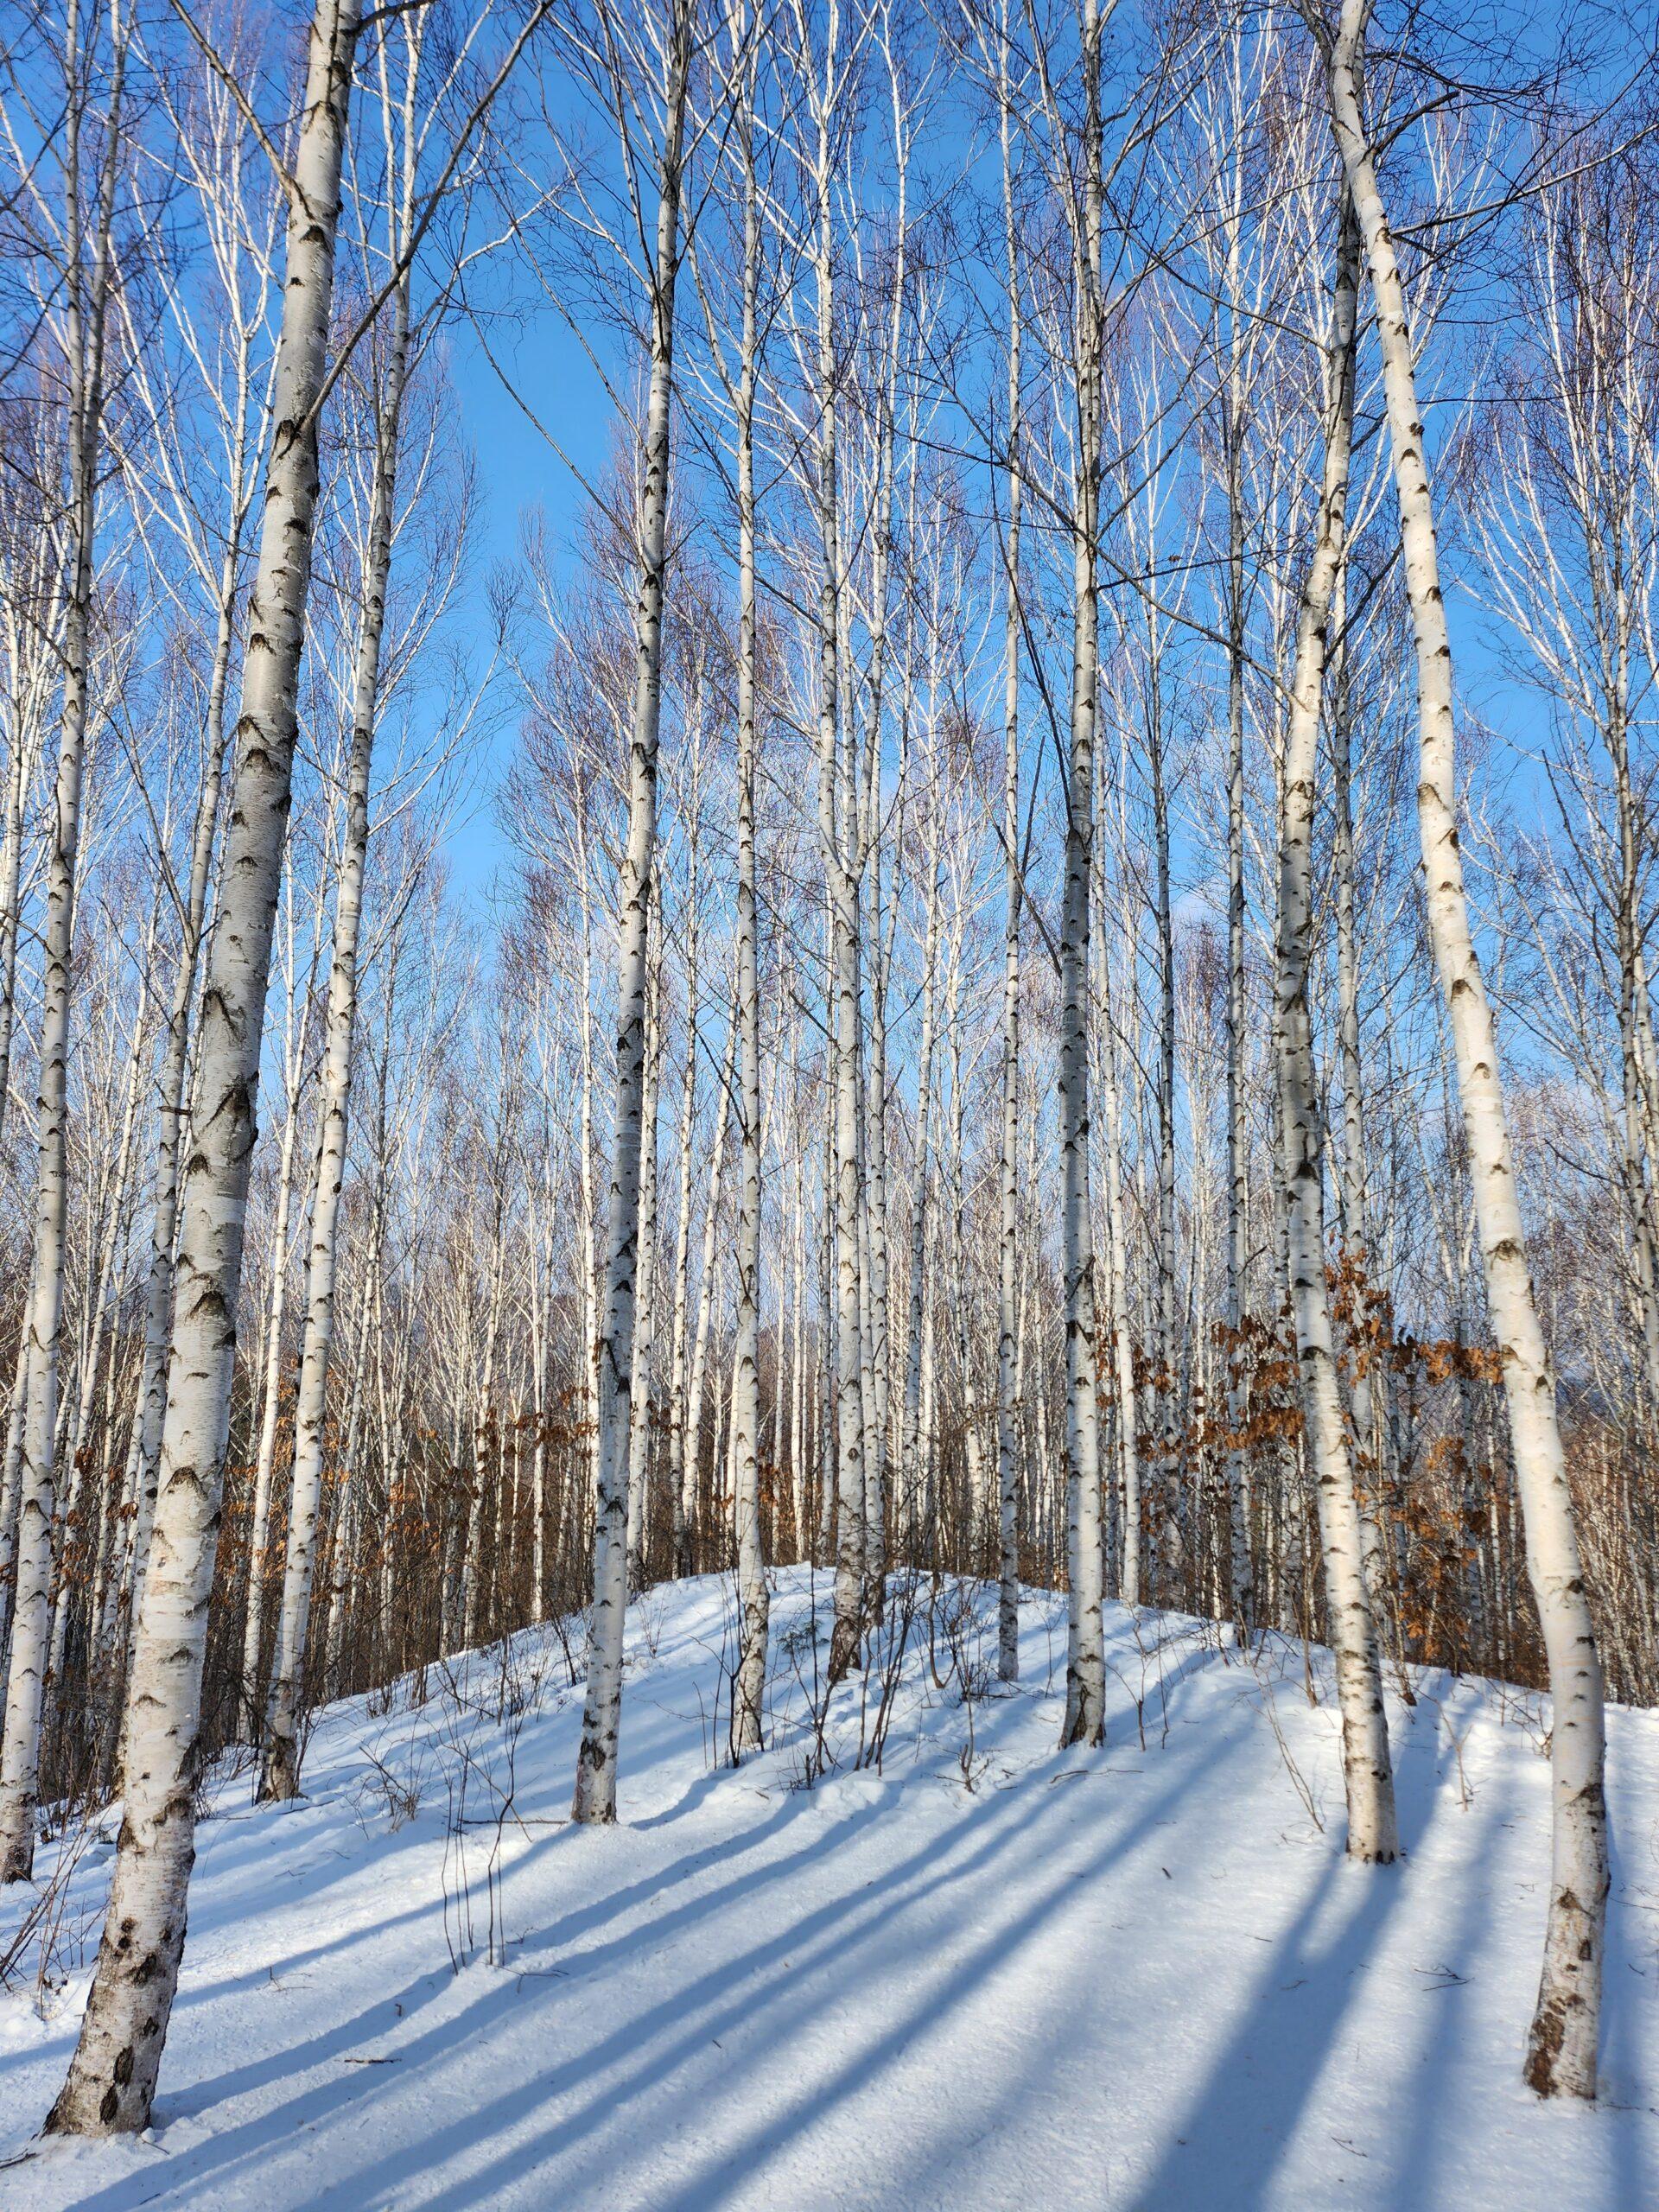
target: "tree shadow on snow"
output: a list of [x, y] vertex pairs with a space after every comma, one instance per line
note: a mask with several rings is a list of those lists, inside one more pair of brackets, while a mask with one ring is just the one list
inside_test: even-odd
[[[728, 2203], [734, 2188], [812, 2131], [828, 2113], [871, 2084], [897, 2054], [937, 2024], [1041, 1929], [1079, 1883], [1157, 1827], [1193, 1777], [1179, 1776], [1141, 1808], [1126, 1830], [1080, 1827], [1063, 1791], [1035, 1803], [1021, 1795], [973, 1798], [950, 1833], [933, 1839], [871, 1883], [826, 1901], [622, 2024], [559, 2066], [309, 2200], [310, 2209], [402, 2200], [413, 2184], [437, 2183], [416, 2198], [427, 2212], [478, 2212], [536, 2175], [556, 2198], [574, 2184], [563, 2163], [585, 2144], [605, 2154], [606, 2199], [619, 2205], [645, 2202], [626, 2168], [629, 2145], [656, 2151], [674, 2137], [676, 2075], [696, 2068], [723, 2035], [740, 2035], [773, 2059], [823, 2024], [825, 1999], [811, 1976], [833, 1965], [853, 1990], [881, 1968], [920, 1985], [920, 1998], [897, 2024], [871, 2035], [826, 2079], [804, 2064], [800, 2087], [734, 2142], [728, 2134], [701, 2164], [676, 2164], [671, 2200], [678, 2212]], [[918, 1949], [904, 1940], [903, 1922], [913, 1907], [936, 1907], [942, 1894], [992, 1872], [1016, 1853], [1022, 1878], [1005, 1893], [1014, 1910], [938, 1980], [917, 1972]], [[1084, 1864], [1055, 1859], [1055, 1874], [1033, 1889], [1029, 1869], [1045, 1865], [1044, 1832], [1051, 1826], [1092, 1834]], [[883, 1817], [880, 1806], [835, 1824], [808, 1855], [858, 1875], [841, 1853], [851, 1828]], [[697, 2073], [681, 2092], [687, 2124], [709, 2112], [707, 2078]], [[523, 2132], [550, 2104], [586, 2090], [584, 2101], [532, 2135]], [[837, 2031], [858, 2036], [858, 2011], [840, 2013]], [[647, 2100], [635, 2129], [620, 2137], [615, 2132]], [[502, 2145], [481, 2165], [470, 2163], [493, 2140]], [[467, 2162], [467, 2171], [441, 2179], [449, 2160]]]

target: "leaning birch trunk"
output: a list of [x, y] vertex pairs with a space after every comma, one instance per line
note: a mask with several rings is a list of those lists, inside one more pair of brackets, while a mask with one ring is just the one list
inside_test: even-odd
[[131, 1680], [124, 1816], [99, 1961], [69, 2075], [47, 2122], [48, 2132], [87, 2134], [140, 2131], [148, 2125], [183, 1949], [194, 1837], [201, 1676], [219, 1515], [263, 1020], [296, 733], [296, 702], [317, 491], [317, 418], [330, 316], [341, 163], [358, 22], [357, 0], [320, 0], [310, 29], [305, 100], [289, 208], [287, 270], [276, 376], [276, 422], [253, 589], [219, 920], [209, 958], [199, 1056], [200, 1109], [186, 1170], [169, 1389], [155, 1522]]
[[1525, 2064], [1526, 2080], [1538, 2094], [1594, 2097], [1608, 1860], [1604, 1777], [1605, 1735], [1602, 1679], [1584, 1582], [1557, 1416], [1554, 1378], [1533, 1293], [1490, 1007], [1471, 931], [1457, 834], [1452, 665], [1438, 565], [1437, 541], [1402, 284], [1362, 112], [1359, 83], [1367, 0], [1344, 0], [1338, 29], [1326, 53], [1332, 126], [1364, 240], [1376, 305], [1405, 565], [1417, 657], [1421, 746], [1418, 810], [1430, 931], [1449, 1014], [1491, 1324], [1500, 1352], [1529, 1561], [1545, 1643], [1552, 1697], [1553, 1867], [1543, 1967]]
[[313, 1588], [328, 1381], [333, 1346], [340, 1198], [346, 1167], [359, 950], [369, 830], [369, 801], [394, 518], [397, 454], [410, 337], [410, 282], [406, 272], [394, 296], [385, 385], [380, 404], [354, 681], [353, 734], [335, 907], [307, 1280], [307, 1304], [295, 1418], [295, 1459], [277, 1635], [264, 1719], [261, 1802], [283, 1802], [298, 1796], [300, 1778], [299, 1707]]
[[737, 498], [739, 523], [737, 1015], [741, 1034], [739, 1108], [740, 1158], [735, 1366], [732, 1417], [735, 1535], [742, 1624], [734, 1718], [734, 1754], [738, 1757], [760, 1751], [769, 1623], [769, 1599], [762, 1537], [758, 1469], [760, 1193], [760, 1097], [755, 804], [757, 754], [753, 422], [758, 346], [757, 315], [760, 231], [753, 144], [754, 72], [751, 62], [742, 122], [745, 194], [742, 331], [737, 427]]
[[1391, 1862], [1400, 1849], [1378, 1646], [1364, 1570], [1364, 1551], [1348, 1429], [1338, 1372], [1325, 1264], [1323, 1138], [1309, 1009], [1313, 830], [1321, 705], [1332, 600], [1343, 554], [1353, 425], [1358, 242], [1344, 193], [1330, 340], [1328, 409], [1322, 488], [1316, 537], [1300, 607], [1283, 768], [1277, 970], [1281, 1131], [1289, 1224], [1290, 1284], [1305, 1423], [1318, 1505], [1329, 1626], [1341, 1713], [1349, 1855], [1367, 1862]]
[[1096, 1395], [1094, 1263], [1089, 1192], [1088, 1046], [1085, 1007], [1088, 988], [1098, 610], [1095, 539], [1100, 458], [1102, 344], [1098, 269], [1102, 213], [1099, 15], [1096, 0], [1084, 0], [1083, 16], [1084, 109], [1081, 227], [1075, 248], [1077, 309], [1076, 378], [1079, 438], [1073, 543], [1074, 634], [1060, 967], [1059, 1103], [1063, 1192], [1062, 1250], [1066, 1361], [1068, 1657], [1062, 1745], [1099, 1745], [1105, 1735], [1101, 1484]]
[[41, 1737], [50, 1630], [54, 1502], [67, 1204], [67, 1086], [76, 884], [86, 727], [98, 480], [104, 397], [104, 345], [111, 273], [111, 232], [127, 38], [116, 22], [110, 110], [99, 176], [91, 269], [82, 258], [79, 148], [83, 100], [79, 4], [72, 0], [65, 24], [66, 232], [70, 252], [64, 312], [68, 392], [67, 466], [73, 578], [66, 594], [59, 757], [48, 841], [48, 895], [39, 1048], [38, 1160], [22, 1424], [22, 1478], [14, 1556], [16, 1571], [3, 1738], [0, 1743], [0, 1883], [29, 1879], [32, 1872]]
[[628, 834], [623, 861], [613, 1154], [600, 1365], [594, 1585], [583, 1721], [572, 1818], [587, 1824], [613, 1821], [624, 1628], [626, 1599], [627, 1482], [643, 1122], [649, 911], [654, 862], [662, 630], [669, 480], [674, 298], [679, 257], [681, 168], [691, 31], [689, 6], [675, 8], [651, 295], [651, 372], [646, 416], [634, 692], [628, 764]]

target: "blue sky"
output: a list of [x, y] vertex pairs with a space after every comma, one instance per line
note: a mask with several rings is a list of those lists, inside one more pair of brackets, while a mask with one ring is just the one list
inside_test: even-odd
[[[517, 556], [522, 517], [539, 511], [550, 544], [574, 572], [580, 561], [582, 491], [570, 466], [550, 446], [505, 389], [464, 321], [450, 335], [451, 374], [460, 409], [460, 429], [477, 454], [482, 499], [477, 554], [468, 586], [481, 634], [487, 625], [486, 594], [493, 570]], [[615, 433], [614, 413], [601, 378], [579, 342], [550, 309], [543, 308], [515, 338], [492, 333], [490, 346], [579, 469], [597, 477], [605, 469]], [[1455, 583], [1459, 567], [1453, 528], [1448, 531], [1449, 601], [1461, 702], [1513, 741], [1487, 756], [1486, 774], [1502, 779], [1511, 804], [1525, 807], [1538, 788], [1523, 755], [1548, 734], [1543, 701], [1507, 673], [1491, 645], [1491, 625]], [[514, 744], [516, 716], [511, 709], [496, 717], [477, 766], [476, 793], [450, 837], [449, 850], [457, 886], [474, 896], [485, 894], [507, 853], [493, 808], [493, 791]], [[588, 340], [608, 366], [619, 363], [622, 348], [613, 324], [588, 323]], [[1538, 27], [1535, 10], [1509, 10], [1517, 38]], [[1436, 360], [1451, 338], [1450, 329], [1432, 344], [1425, 388], [1433, 390]], [[504, 290], [521, 282], [518, 273], [504, 270]]]

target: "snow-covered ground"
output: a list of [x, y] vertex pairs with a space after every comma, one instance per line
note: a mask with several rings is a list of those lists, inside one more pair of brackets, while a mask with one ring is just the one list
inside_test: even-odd
[[[1424, 1677], [1414, 1706], [1390, 1703], [1407, 1861], [1381, 1871], [1344, 1863], [1335, 1711], [1324, 1675], [1310, 1706], [1297, 1646], [1245, 1668], [1196, 1622], [1109, 1611], [1109, 1742], [1103, 1753], [1056, 1755], [1065, 1648], [1063, 1600], [1033, 1592], [1024, 1607], [1020, 1688], [994, 1689], [988, 1594], [921, 1596], [904, 1684], [882, 1713], [880, 1676], [833, 1700], [827, 1748], [839, 1761], [810, 1786], [814, 1588], [804, 1568], [777, 1578], [772, 1752], [735, 1771], [718, 1764], [735, 1607], [717, 1579], [651, 1593], [632, 1619], [619, 1827], [598, 1833], [566, 1825], [579, 1707], [557, 1637], [523, 1637], [465, 1670], [332, 1709], [315, 1727], [299, 1807], [254, 1812], [246, 1775], [216, 1783], [193, 1886], [190, 1939], [151, 2137], [134, 2145], [44, 2146], [0, 2171], [3, 2212], [160, 2206], [690, 2212], [698, 2207], [1124, 2212], [1390, 2207], [1390, 2212], [1643, 2212], [1659, 2202], [1659, 1717], [1610, 1716], [1615, 1868], [1600, 2107], [1541, 2107], [1518, 2078], [1547, 1895], [1547, 1776], [1536, 1707], [1491, 1686]], [[64, 2069], [86, 1986], [111, 1846], [92, 1841], [63, 1892], [67, 1985], [0, 1999], [0, 2161], [26, 2150]], [[817, 1579], [817, 1653], [827, 1646], [828, 1580]], [[855, 1761], [885, 1723], [880, 1771]], [[0, 1904], [0, 1949], [22, 1905]]]

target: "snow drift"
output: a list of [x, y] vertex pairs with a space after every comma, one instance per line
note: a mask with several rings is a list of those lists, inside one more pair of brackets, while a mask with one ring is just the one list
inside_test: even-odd
[[[1338, 2206], [1405, 2212], [1639, 2212], [1659, 2195], [1659, 1719], [1621, 1710], [1609, 1716], [1615, 1862], [1600, 2106], [1541, 2105], [1519, 2081], [1548, 1894], [1548, 1770], [1540, 1701], [1491, 1683], [1414, 1675], [1414, 1702], [1389, 1698], [1406, 1861], [1378, 1870], [1345, 1863], [1337, 1718], [1325, 1656], [1275, 1638], [1248, 1665], [1205, 1622], [1108, 1608], [1109, 1744], [1101, 1754], [1056, 1753], [1064, 1680], [1064, 1600], [1027, 1592], [1017, 1688], [995, 1685], [995, 1590], [894, 1582], [868, 1674], [823, 1700], [830, 1579], [793, 1567], [777, 1574], [767, 1752], [734, 1770], [724, 1762], [737, 1624], [733, 1587], [715, 1578], [653, 1591], [630, 1611], [618, 1827], [580, 1830], [566, 1821], [580, 1710], [572, 1631], [536, 1631], [320, 1716], [296, 1806], [253, 1810], [249, 1773], [215, 1776], [192, 1892], [190, 1937], [153, 2131], [136, 2144], [32, 2143], [71, 2053], [112, 1857], [113, 1817], [40, 1853], [52, 1948], [24, 1944], [0, 2009], [0, 2162], [5, 2212], [221, 2207], [691, 2212], [694, 2208], [1330, 2212]], [[15, 1892], [0, 1901], [0, 1956], [32, 1903]]]

